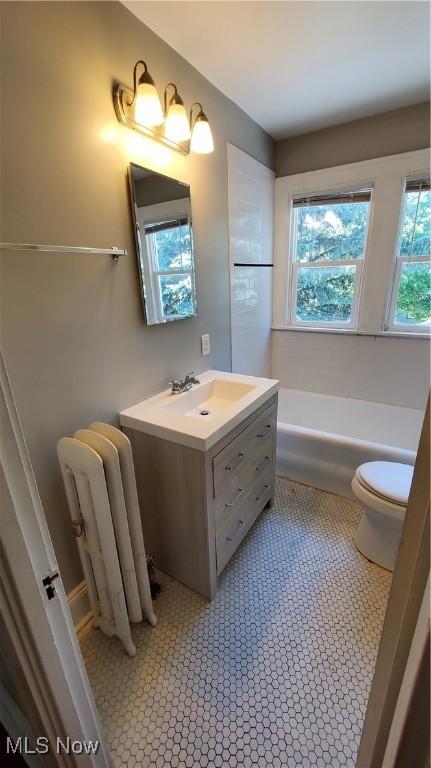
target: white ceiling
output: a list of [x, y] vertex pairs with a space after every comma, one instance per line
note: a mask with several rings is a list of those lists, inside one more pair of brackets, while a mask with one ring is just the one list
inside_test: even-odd
[[287, 0], [275, 2], [257, 1], [152, 1], [129, 0], [124, 3], [134, 14], [168, 43], [276, 139], [297, 134], [423, 101], [429, 99], [429, 6], [427, 2], [381, 0], [307, 1]]

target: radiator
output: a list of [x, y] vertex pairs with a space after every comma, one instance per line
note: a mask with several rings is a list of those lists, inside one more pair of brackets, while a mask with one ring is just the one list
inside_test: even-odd
[[59, 440], [57, 448], [61, 471], [93, 614], [93, 626], [98, 627], [107, 635], [119, 637], [129, 655], [134, 656], [137, 650], [131, 638], [130, 623], [140, 623], [145, 615], [151, 626], [156, 626], [157, 619], [153, 609], [130, 441], [121, 431], [107, 424], [93, 422], [88, 429], [78, 430], [72, 438], [65, 437]]

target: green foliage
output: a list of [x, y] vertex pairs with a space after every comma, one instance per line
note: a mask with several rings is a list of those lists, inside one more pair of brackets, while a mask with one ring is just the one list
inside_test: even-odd
[[296, 318], [300, 320], [319, 322], [345, 322], [350, 320], [354, 286], [354, 278], [355, 266], [327, 268], [301, 268], [298, 273]]
[[[350, 320], [354, 288], [355, 267], [306, 268], [305, 263], [320, 261], [340, 261], [361, 258], [364, 252], [367, 222], [368, 202], [301, 207], [296, 210], [297, 239], [295, 259], [304, 265], [298, 272], [296, 317], [300, 320], [319, 322], [345, 322]], [[400, 324], [418, 324], [431, 323], [431, 302], [430, 265], [426, 263], [405, 263], [402, 269], [396, 313], [396, 322]], [[431, 254], [431, 191], [408, 192], [406, 197], [400, 247], [400, 255], [426, 256]]]
[[[431, 293], [430, 264], [422, 262], [407, 262], [403, 264], [400, 280], [395, 319], [398, 324], [429, 324], [431, 320]], [[400, 249], [400, 256], [431, 256], [431, 192], [426, 190], [419, 192], [407, 192], [405, 201], [404, 216], [402, 227]]]
[[431, 192], [427, 191], [419, 192], [407, 192], [406, 197], [400, 247], [400, 255], [404, 256], [413, 255], [431, 255]]
[[297, 243], [296, 260], [303, 262], [313, 262], [323, 260], [339, 260], [354, 259], [362, 257], [364, 249], [369, 202], [358, 202], [356, 203], [342, 203], [329, 205], [309, 206], [305, 205], [297, 209]]
[[406, 324], [410, 323], [414, 324], [431, 323], [431, 295], [430, 264], [417, 262], [413, 263], [404, 263], [402, 268], [396, 312], [396, 322], [400, 324]]
[[192, 284], [190, 275], [173, 275], [171, 276], [161, 276], [160, 279], [162, 302], [163, 314], [165, 317], [172, 316], [189, 316], [193, 314]]
[[176, 271], [171, 275], [159, 275], [163, 316], [168, 317], [183, 317], [192, 315], [194, 311], [194, 304], [192, 290], [192, 278], [189, 272], [178, 274], [178, 270], [191, 270], [193, 266], [191, 235], [191, 230], [189, 224], [183, 224], [158, 231], [155, 235], [155, 241], [157, 257], [158, 271], [163, 272]]
[[186, 224], [160, 231], [156, 233], [156, 243], [158, 266], [159, 271], [165, 271], [171, 269], [179, 269], [183, 268], [188, 269], [191, 267], [192, 258], [191, 247], [191, 237], [190, 226]]

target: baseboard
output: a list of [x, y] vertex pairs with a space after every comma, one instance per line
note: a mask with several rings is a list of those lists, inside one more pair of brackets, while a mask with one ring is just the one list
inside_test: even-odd
[[82, 580], [75, 588], [68, 593], [67, 598], [74, 624], [77, 635], [92, 618], [92, 614], [87, 587], [85, 580]]

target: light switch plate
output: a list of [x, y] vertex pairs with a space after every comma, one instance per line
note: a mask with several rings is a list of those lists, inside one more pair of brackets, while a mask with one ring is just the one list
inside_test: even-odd
[[205, 356], [209, 354], [210, 354], [210, 334], [205, 334], [201, 336], [201, 341], [202, 355]]

